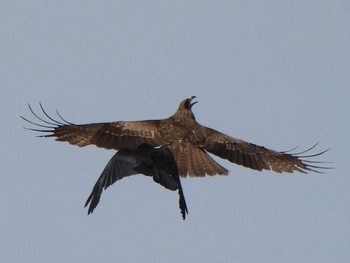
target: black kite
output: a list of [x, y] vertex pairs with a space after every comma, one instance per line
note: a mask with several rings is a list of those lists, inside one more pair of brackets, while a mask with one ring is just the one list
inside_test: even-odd
[[[182, 178], [188, 175], [192, 177], [202, 177], [206, 175], [227, 175], [228, 171], [209, 156], [208, 152], [237, 164], [256, 170], [271, 170], [279, 173], [284, 172], [290, 173], [296, 171], [306, 173], [310, 171], [317, 172], [321, 169], [328, 168], [314, 165], [321, 162], [308, 160], [324, 153], [325, 151], [315, 154], [303, 155], [314, 147], [300, 153], [280, 152], [272, 150], [226, 135], [215, 130], [201, 125], [196, 121], [192, 108], [196, 101], [192, 101], [197, 97], [193, 96], [182, 101], [174, 114], [168, 118], [160, 120], [124, 121], [84, 124], [74, 124], [66, 121], [59, 115], [61, 121], [54, 120], [41, 108], [48, 121], [41, 118], [29, 107], [31, 111], [43, 124], [38, 124], [22, 117], [25, 120], [41, 128], [31, 130], [47, 133], [41, 137], [56, 137], [56, 141], [66, 141], [71, 144], [80, 146], [95, 145], [102, 148], [119, 150], [124, 149], [134, 150], [142, 144], [146, 144], [153, 147], [161, 147], [169, 149], [172, 153], [176, 162], [179, 174]], [[128, 175], [122, 173], [121, 177]]]

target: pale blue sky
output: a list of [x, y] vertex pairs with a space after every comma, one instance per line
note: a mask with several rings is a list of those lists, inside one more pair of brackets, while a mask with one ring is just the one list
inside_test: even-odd
[[[329, 1], [2, 1], [0, 5], [0, 64], [2, 139], [0, 189], [0, 258], [2, 262], [133, 262], [350, 262], [350, 176], [346, 168], [349, 162], [350, 34], [349, 1]], [[320, 141], [317, 150], [333, 149], [319, 160], [334, 161], [335, 169], [323, 174], [275, 174], [271, 172], [257, 172], [220, 160], [221, 164], [230, 170], [230, 176], [182, 180], [189, 211], [186, 221], [182, 221], [178, 206], [178, 194], [162, 188], [149, 178], [137, 176], [120, 181], [104, 192], [101, 202], [93, 214], [88, 216], [83, 205], [100, 173], [114, 152], [92, 147], [81, 148], [49, 139], [36, 138], [34, 133], [21, 128], [26, 125], [18, 116], [30, 117], [27, 102], [37, 109], [40, 101], [50, 114], [55, 114], [55, 108], [69, 121], [79, 123], [124, 120], [156, 119], [170, 116], [177, 108], [180, 100], [195, 94], [199, 102], [193, 109], [199, 123], [236, 137], [277, 150], [286, 150], [300, 145], [302, 150]]]

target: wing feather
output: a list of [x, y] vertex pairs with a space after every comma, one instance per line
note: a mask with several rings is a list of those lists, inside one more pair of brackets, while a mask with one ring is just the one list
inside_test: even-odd
[[[103, 123], [75, 124], [65, 121], [59, 114], [58, 116], [65, 122], [56, 121], [45, 112], [42, 106], [41, 107], [44, 114], [44, 118], [41, 117], [33, 111], [29, 105], [30, 110], [33, 114], [41, 123], [34, 122], [23, 117], [21, 117], [32, 125], [45, 129], [30, 129], [32, 130], [47, 133], [41, 137], [56, 137], [56, 141], [65, 141], [81, 147], [89, 145], [95, 145], [102, 148], [119, 150], [117, 149], [127, 148], [134, 149], [142, 143], [146, 143], [152, 146], [161, 146], [161, 138], [159, 130], [159, 126], [160, 120], [128, 121], [107, 122]], [[45, 116], [48, 120], [44, 120]], [[40, 124], [43, 123], [48, 125]]]
[[[315, 161], [308, 161], [307, 158], [317, 156], [324, 153], [326, 151], [308, 156], [303, 156], [286, 152], [279, 152], [229, 136], [219, 132], [213, 129], [202, 126], [205, 134], [206, 141], [202, 148], [206, 149], [209, 152], [237, 164], [256, 170], [271, 170], [280, 173], [284, 172], [291, 173], [295, 171], [306, 173], [311, 171], [320, 173], [319, 169], [328, 169], [328, 167], [314, 166], [309, 164]], [[313, 147], [308, 150], [310, 150], [315, 147]]]
[[89, 205], [88, 214], [92, 213], [97, 206], [100, 200], [101, 195], [103, 190], [107, 189], [110, 185], [114, 184], [116, 181], [128, 176], [134, 175], [139, 173], [133, 168], [143, 161], [139, 156], [135, 155], [133, 150], [126, 149], [122, 149], [117, 152], [110, 160], [104, 169], [99, 178], [94, 186], [92, 191], [87, 200], [85, 204], [85, 207]]

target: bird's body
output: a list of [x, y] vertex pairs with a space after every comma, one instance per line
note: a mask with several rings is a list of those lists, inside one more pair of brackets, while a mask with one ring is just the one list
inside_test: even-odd
[[310, 155], [303, 155], [314, 147], [297, 154], [286, 152], [279, 152], [226, 135], [218, 131], [198, 124], [192, 111], [193, 105], [198, 102], [193, 102], [194, 96], [182, 101], [174, 114], [168, 118], [160, 120], [124, 121], [84, 124], [77, 125], [66, 121], [59, 115], [62, 121], [54, 120], [41, 108], [48, 121], [41, 118], [30, 108], [31, 112], [44, 124], [38, 124], [22, 117], [27, 121], [42, 128], [33, 130], [48, 133], [43, 137], [55, 137], [59, 141], [66, 141], [74, 145], [80, 146], [95, 145], [102, 148], [119, 150], [124, 149], [134, 150], [142, 144], [146, 144], [153, 147], [162, 147], [170, 150], [175, 160], [180, 176], [202, 177], [206, 175], [227, 175], [228, 171], [214, 160], [208, 153], [216, 155], [231, 162], [256, 170], [271, 170], [280, 173], [298, 171], [304, 173], [311, 171], [318, 172], [321, 168], [327, 168], [314, 165], [320, 162], [307, 159], [323, 154], [326, 151]]
[[142, 144], [135, 149], [121, 149], [115, 154], [107, 164], [93, 188], [92, 192], [85, 203], [85, 207], [89, 205], [88, 214], [92, 213], [98, 204], [99, 202], [102, 191], [106, 189], [118, 180], [130, 175], [143, 174], [152, 177], [154, 181], [166, 188], [173, 191], [178, 190], [179, 194], [179, 205], [183, 219], [185, 219], [187, 208], [178, 172], [176, 163], [170, 150], [166, 148], [155, 148], [147, 144]]

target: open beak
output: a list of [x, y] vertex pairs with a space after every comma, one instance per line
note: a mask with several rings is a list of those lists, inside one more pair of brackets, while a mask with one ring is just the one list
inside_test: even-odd
[[193, 105], [197, 103], [199, 102], [197, 101], [192, 101], [197, 98], [195, 97], [197, 96], [191, 96], [190, 99], [190, 107], [191, 109]]

